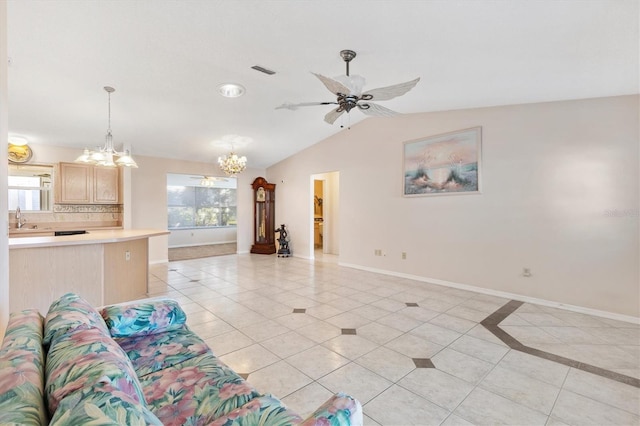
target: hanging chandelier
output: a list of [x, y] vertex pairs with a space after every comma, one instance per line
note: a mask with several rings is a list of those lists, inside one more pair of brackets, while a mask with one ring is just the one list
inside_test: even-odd
[[232, 151], [227, 155], [218, 157], [218, 163], [222, 171], [226, 174], [231, 177], [235, 177], [239, 173], [245, 170], [246, 166], [247, 159], [244, 155], [240, 157]]
[[[95, 150], [84, 149], [83, 154], [78, 157], [74, 162], [110, 167], [122, 166], [136, 168], [138, 167], [136, 163], [130, 155], [129, 149], [119, 153], [114, 149], [112, 133], [111, 132], [111, 116], [110, 97], [111, 93], [115, 91], [114, 87], [105, 86], [104, 89], [108, 94], [108, 128], [104, 146], [99, 147]], [[114, 157], [118, 157], [118, 159], [114, 161]]]

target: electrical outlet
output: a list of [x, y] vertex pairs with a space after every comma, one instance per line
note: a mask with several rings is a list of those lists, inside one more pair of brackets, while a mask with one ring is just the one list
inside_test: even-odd
[[527, 267], [523, 268], [522, 276], [525, 277], [531, 277], [532, 275], [530, 268], [525, 268]]
[[126, 261], [130, 261], [131, 259], [131, 255], [130, 251], [125, 251], [125, 259]]
[[374, 255], [377, 256], [382, 256], [382, 250], [380, 249], [375, 249], [374, 251]]
[[406, 260], [407, 256], [407, 253], [406, 252], [402, 252], [401, 256], [402, 260]]

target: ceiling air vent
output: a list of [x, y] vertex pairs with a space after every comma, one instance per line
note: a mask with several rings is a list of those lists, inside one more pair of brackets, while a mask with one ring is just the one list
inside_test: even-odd
[[272, 75], [275, 74], [275, 71], [270, 70], [258, 65], [255, 65], [251, 67], [251, 68], [260, 72], [264, 73], [268, 75]]

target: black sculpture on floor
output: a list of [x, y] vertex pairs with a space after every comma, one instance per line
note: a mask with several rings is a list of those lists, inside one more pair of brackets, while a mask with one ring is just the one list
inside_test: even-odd
[[279, 233], [278, 244], [279, 242], [279, 249], [277, 252], [278, 257], [288, 257], [292, 255], [289, 248], [289, 242], [287, 236], [288, 234], [283, 223], [278, 230], [277, 228], [274, 232]]

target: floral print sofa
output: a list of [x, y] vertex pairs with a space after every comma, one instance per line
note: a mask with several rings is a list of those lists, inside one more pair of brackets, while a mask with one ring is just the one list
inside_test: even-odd
[[216, 358], [208, 346], [187, 327], [185, 314], [177, 302], [167, 299], [108, 306], [98, 311], [77, 295], [68, 293], [52, 304], [45, 319], [35, 309], [12, 313], [0, 351], [0, 424], [39, 425], [80, 425], [89, 424], [112, 425], [330, 425], [362, 425], [362, 408], [358, 401], [346, 394], [336, 394], [304, 421], [274, 396], [260, 393], [241, 377]]

